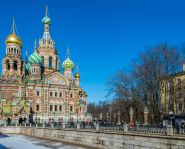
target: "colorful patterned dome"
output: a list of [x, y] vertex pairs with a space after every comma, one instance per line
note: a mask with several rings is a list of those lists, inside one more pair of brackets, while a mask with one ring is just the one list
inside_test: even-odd
[[39, 53], [35, 50], [33, 54], [32, 53], [28, 59], [29, 62], [33, 64], [38, 64], [36, 63], [42, 64], [43, 60], [43, 59]]
[[30, 58], [29, 56], [26, 64], [26, 70], [29, 70], [32, 63], [33, 64], [37, 64], [41, 65], [43, 63], [43, 59], [39, 53], [35, 50], [33, 54], [30, 55]]
[[5, 43], [8, 44], [15, 44], [21, 46], [22, 46], [22, 42], [20, 38], [14, 33], [12, 34], [11, 34], [8, 36], [7, 37]]
[[73, 69], [74, 68], [74, 64], [69, 58], [69, 56], [62, 64], [63, 69], [65, 70], [69, 69]]
[[43, 24], [50, 24], [51, 23], [50, 18], [46, 16], [46, 17], [43, 18], [42, 21]]

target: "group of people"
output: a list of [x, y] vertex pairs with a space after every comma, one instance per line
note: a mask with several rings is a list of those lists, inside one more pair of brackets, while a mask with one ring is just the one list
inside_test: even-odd
[[179, 121], [174, 120], [172, 121], [172, 125], [174, 129], [175, 131], [176, 129], [176, 133], [179, 134], [184, 134], [185, 132], [185, 121], [183, 121], [179, 122]]

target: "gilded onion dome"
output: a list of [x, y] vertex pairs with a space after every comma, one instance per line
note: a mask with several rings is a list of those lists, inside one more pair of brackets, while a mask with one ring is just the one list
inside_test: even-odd
[[12, 34], [11, 34], [8, 36], [7, 37], [5, 43], [8, 44], [15, 44], [21, 46], [22, 46], [22, 42], [20, 38], [14, 33]]
[[12, 24], [11, 34], [7, 36], [5, 43], [6, 44], [13, 44], [17, 45], [22, 46], [22, 42], [20, 38], [16, 35], [16, 27], [14, 22], [14, 18]]
[[75, 75], [76, 80], [77, 79], [80, 79], [80, 74], [77, 72]]
[[74, 68], [74, 64], [69, 58], [69, 56], [62, 64], [63, 69], [65, 70], [69, 69], [73, 69]]

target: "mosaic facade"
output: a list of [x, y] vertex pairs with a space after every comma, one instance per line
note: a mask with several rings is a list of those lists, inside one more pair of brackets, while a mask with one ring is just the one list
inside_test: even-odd
[[63, 71], [60, 71], [60, 60], [58, 56], [58, 52], [55, 47], [55, 43], [50, 34], [50, 28], [51, 22], [46, 8], [46, 14], [42, 21], [44, 28], [43, 37], [39, 41], [38, 48], [35, 43], [34, 52], [29, 56], [26, 55], [26, 61], [22, 57], [22, 41], [19, 37], [16, 31], [15, 23], [13, 21], [11, 34], [6, 38], [6, 53], [3, 59], [2, 64], [2, 74], [0, 80], [0, 115], [1, 119], [31, 120], [36, 121], [46, 121], [44, 122], [53, 121], [62, 121], [60, 122], [76, 121], [89, 120], [88, 114], [86, 113], [87, 109], [87, 105], [86, 101], [87, 95], [80, 85], [80, 75], [77, 68], [74, 75], [74, 64], [70, 57], [68, 53], [66, 59], [62, 64]]

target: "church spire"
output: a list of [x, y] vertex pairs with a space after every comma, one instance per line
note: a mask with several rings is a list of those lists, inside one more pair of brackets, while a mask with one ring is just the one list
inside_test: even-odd
[[39, 46], [48, 47], [54, 47], [54, 42], [51, 37], [50, 34], [50, 23], [51, 23], [48, 13], [48, 7], [46, 4], [45, 12], [45, 16], [42, 20], [43, 26], [44, 24], [44, 31], [42, 39], [39, 40]]

